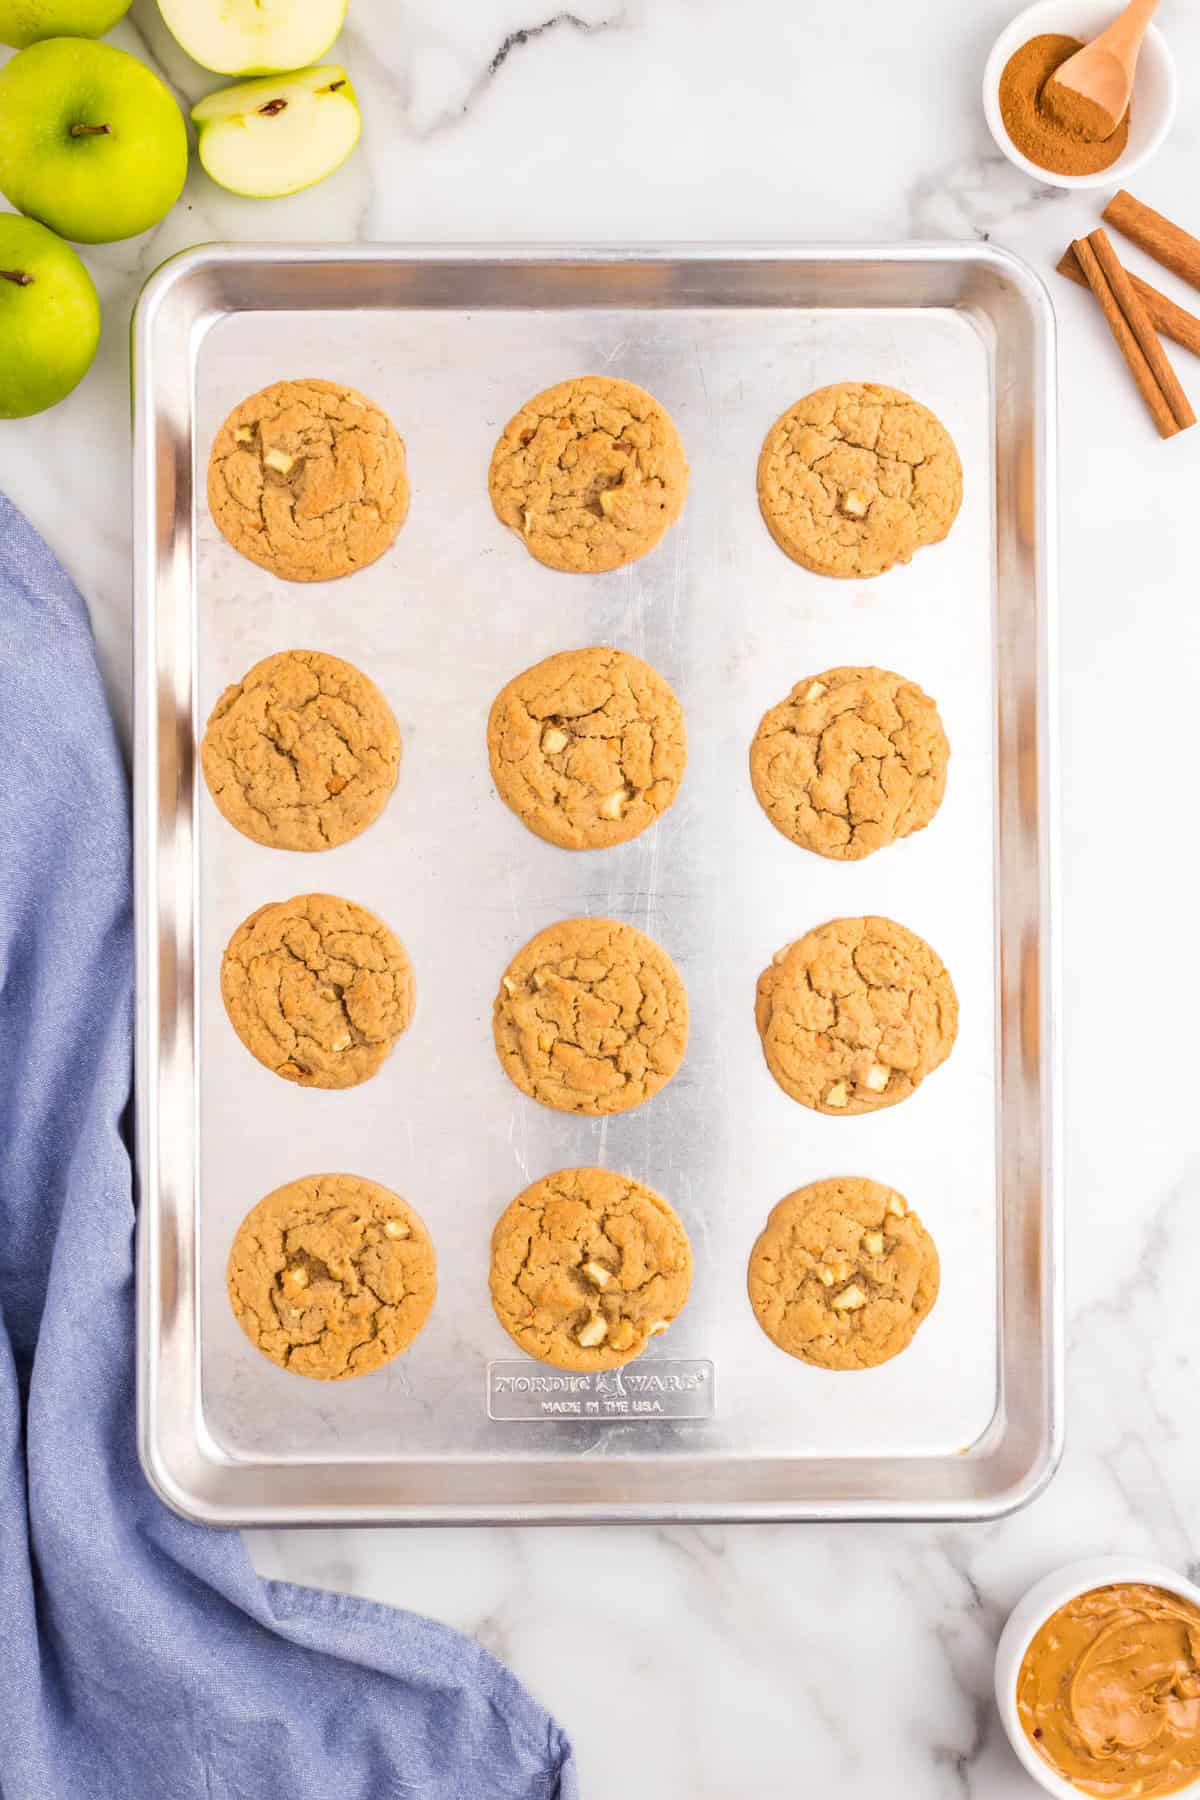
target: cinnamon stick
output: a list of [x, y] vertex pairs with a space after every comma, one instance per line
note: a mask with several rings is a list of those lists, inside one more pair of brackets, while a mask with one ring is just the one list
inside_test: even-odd
[[1127, 323], [1089, 241], [1075, 240], [1073, 247], [1082, 271], [1100, 306], [1110, 330], [1151, 413], [1161, 437], [1167, 438], [1177, 434], [1179, 426], [1132, 331]]
[[1118, 191], [1103, 212], [1103, 219], [1128, 237], [1149, 255], [1193, 286], [1200, 288], [1200, 242], [1164, 216], [1138, 201], [1124, 189]]
[[[1200, 318], [1189, 312], [1152, 285], [1127, 270], [1130, 280], [1157, 331], [1192, 352], [1200, 356]], [[1057, 266], [1057, 271], [1080, 286], [1087, 287], [1088, 283], [1075, 256], [1073, 246], [1069, 246]]]
[[1103, 227], [1091, 231], [1087, 240], [1131, 331], [1136, 339], [1179, 428], [1186, 429], [1196, 424], [1196, 416], [1146, 312], [1115, 252]]

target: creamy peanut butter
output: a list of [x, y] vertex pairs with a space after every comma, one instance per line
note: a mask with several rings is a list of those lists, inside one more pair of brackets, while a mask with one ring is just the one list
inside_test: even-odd
[[1200, 1776], [1200, 1607], [1160, 1587], [1131, 1583], [1100, 1587], [1076, 1597], [1053, 1614], [1032, 1640], [1022, 1662], [1017, 1683], [1018, 1712], [1026, 1734], [1050, 1767], [1082, 1792], [1112, 1800], [1147, 1800], [1176, 1793]]

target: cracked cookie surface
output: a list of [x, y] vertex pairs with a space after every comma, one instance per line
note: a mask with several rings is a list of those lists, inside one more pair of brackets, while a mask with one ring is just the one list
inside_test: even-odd
[[388, 417], [359, 391], [338, 383], [312, 378], [277, 382], [246, 399], [230, 413], [215, 438], [208, 467], [208, 504], [218, 528], [238, 552], [286, 581], [323, 581], [343, 576], [374, 561], [391, 545], [407, 514], [409, 494], [404, 445]]
[[209, 791], [223, 816], [246, 836], [269, 847], [306, 852], [330, 848], [352, 839], [380, 814], [395, 784], [402, 750], [395, 718], [376, 685], [353, 665], [319, 651], [293, 650], [266, 657], [222, 693], [211, 713], [201, 746], [201, 762]]
[[670, 957], [653, 939], [628, 924], [604, 918], [575, 918], [558, 923], [537, 934], [515, 957], [502, 978], [493, 1011], [494, 1042], [503, 1068], [520, 1091], [556, 1110], [596, 1116], [629, 1111], [657, 1093], [674, 1076], [686, 1052], [688, 1012], [685, 987]]
[[644, 555], [656, 545], [681, 512], [687, 492], [688, 465], [674, 422], [652, 395], [630, 382], [593, 374], [561, 382], [532, 397], [508, 423], [495, 447], [489, 473], [489, 491], [498, 519], [517, 533], [534, 559], [554, 569], [573, 573], [610, 571]]
[[222, 961], [221, 989], [228, 1016], [241, 1041], [261, 1063], [283, 1078], [302, 1086], [335, 1089], [353, 1086], [373, 1076], [411, 1019], [415, 998], [412, 970], [403, 945], [377, 916], [350, 901], [326, 894], [309, 894], [266, 905], [247, 918], [231, 937]]
[[757, 982], [756, 1019], [767, 1064], [776, 1081], [790, 1097], [815, 1110], [834, 1115], [867, 1113], [904, 1101], [951, 1052], [957, 1032], [958, 1004], [951, 978], [936, 952], [913, 932], [885, 917], [838, 918], [814, 929], [779, 952]]
[[875, 667], [839, 667], [799, 681], [784, 701], [766, 712], [750, 748], [750, 767], [755, 793], [771, 821], [788, 839], [832, 859], [857, 860], [929, 825], [944, 796], [949, 749], [935, 704], [915, 683]]
[[500, 797], [533, 833], [560, 847], [579, 850], [612, 847], [641, 833], [672, 805], [686, 766], [687, 749], [682, 707], [667, 681], [643, 659], [610, 647], [597, 646], [557, 653], [521, 673], [502, 690], [492, 705], [487, 728], [488, 753], [493, 779]]
[[671, 1323], [686, 1302], [691, 1280], [691, 1251], [683, 1224], [666, 1200], [643, 1183], [610, 1170], [586, 1167], [560, 1170], [533, 1183], [511, 1202], [493, 1231], [490, 1287], [493, 1306], [500, 1323], [525, 1353], [559, 1368], [575, 1371], [609, 1369], [631, 1361]]
[[432, 1244], [421, 1218], [401, 1197], [373, 1182], [346, 1174], [322, 1174], [293, 1181], [267, 1195], [245, 1216], [234, 1238], [227, 1265], [227, 1289], [232, 1309], [245, 1334], [260, 1352], [289, 1372], [320, 1380], [339, 1380], [370, 1373], [406, 1349], [424, 1326], [436, 1297], [436, 1266]]
[[847, 382], [824, 387], [795, 402], [775, 423], [765, 438], [758, 466], [758, 495], [763, 518], [777, 544], [789, 557], [814, 572], [846, 578], [871, 578], [910, 560], [916, 550], [945, 538], [962, 503], [962, 473], [959, 455], [946, 429], [929, 409], [899, 390], [871, 383]]
[[773, 1209], [750, 1255], [747, 1289], [756, 1319], [769, 1338], [788, 1354], [826, 1369], [846, 1371], [879, 1366], [905, 1349], [936, 1302], [939, 1285], [939, 1259], [931, 1236], [900, 1194], [870, 1179], [845, 1177], [815, 1182], [788, 1195]]

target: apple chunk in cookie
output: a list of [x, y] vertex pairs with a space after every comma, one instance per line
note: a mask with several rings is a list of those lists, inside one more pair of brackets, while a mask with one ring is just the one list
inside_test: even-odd
[[342, 67], [331, 65], [236, 84], [203, 98], [192, 110], [201, 164], [214, 181], [232, 192], [252, 197], [283, 197], [318, 183], [342, 164], [354, 148], [361, 130], [361, 117], [354, 88]]

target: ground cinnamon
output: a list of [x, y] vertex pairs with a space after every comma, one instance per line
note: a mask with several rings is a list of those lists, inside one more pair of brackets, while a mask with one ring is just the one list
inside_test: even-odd
[[1015, 52], [1003, 69], [999, 85], [999, 102], [1003, 123], [1016, 149], [1030, 161], [1055, 174], [1074, 175], [1095, 173], [1109, 167], [1124, 151], [1128, 136], [1130, 114], [1128, 108], [1113, 133], [1099, 141], [1087, 134], [1095, 129], [1093, 116], [1078, 114], [1064, 99], [1065, 90], [1057, 89], [1048, 106], [1044, 89], [1059, 67], [1083, 45], [1078, 39], [1062, 34], [1042, 34], [1029, 40]]

